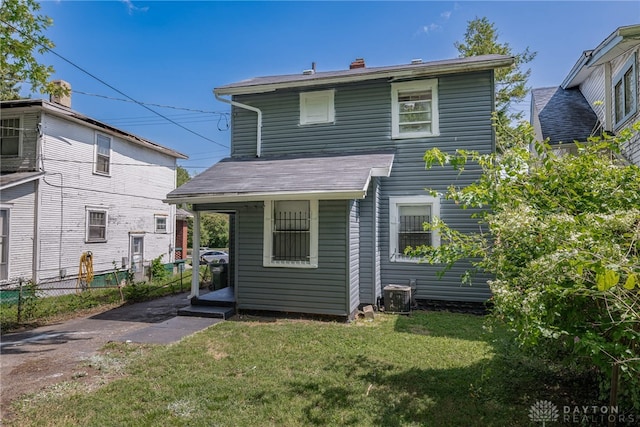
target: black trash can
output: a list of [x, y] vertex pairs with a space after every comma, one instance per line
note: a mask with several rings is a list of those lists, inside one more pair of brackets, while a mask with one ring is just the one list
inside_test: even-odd
[[228, 263], [210, 263], [209, 265], [212, 276], [212, 283], [210, 287], [213, 290], [218, 290], [224, 288], [228, 286]]

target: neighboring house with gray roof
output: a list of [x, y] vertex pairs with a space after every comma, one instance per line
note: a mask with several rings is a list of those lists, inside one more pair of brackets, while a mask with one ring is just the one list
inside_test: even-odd
[[[168, 203], [189, 203], [193, 207], [195, 231], [202, 212], [212, 211], [230, 214], [230, 274], [237, 308], [242, 309], [352, 316], [361, 305], [378, 303], [387, 284], [411, 285], [415, 299], [482, 302], [491, 296], [484, 277], [471, 287], [459, 285], [465, 266], [456, 266], [441, 279], [437, 278], [442, 266], [430, 265], [404, 255], [406, 246], [440, 245], [438, 234], [423, 229], [423, 224], [440, 216], [457, 230], [477, 230], [478, 222], [452, 202], [430, 194], [424, 189], [430, 187], [444, 194], [449, 185], [467, 185], [480, 175], [479, 168], [469, 166], [470, 173], [461, 176], [451, 167], [426, 170], [423, 157], [426, 150], [436, 147], [446, 152], [470, 148], [487, 154], [496, 148], [491, 116], [494, 109], [494, 69], [513, 65], [513, 57], [491, 55], [430, 62], [416, 60], [407, 65], [367, 68], [363, 60], [355, 60], [347, 70], [319, 73], [314, 68], [295, 75], [254, 78], [214, 89], [215, 98], [232, 105], [231, 155], [167, 195]], [[193, 263], [198, 261], [199, 237], [196, 231], [193, 237]], [[197, 276], [192, 283], [192, 296], [200, 298]]]
[[[584, 142], [590, 136], [606, 132], [614, 134], [640, 119], [639, 99], [640, 91], [639, 85], [640, 25], [633, 25], [618, 28], [593, 50], [584, 51], [577, 62], [559, 87], [536, 89], [532, 90], [531, 106], [531, 122], [539, 140], [549, 138], [551, 144], [571, 144], [575, 141]], [[640, 141], [636, 139], [628, 143], [623, 149], [625, 156], [634, 163], [640, 165]]]
[[142, 276], [144, 266], [159, 255], [165, 263], [174, 261], [174, 230], [176, 207], [162, 202], [167, 193], [176, 187], [176, 159], [185, 159], [185, 155], [76, 112], [70, 108], [70, 96], [52, 102], [40, 99], [25, 99], [0, 102], [0, 285], [9, 289], [21, 280], [41, 284], [65, 282], [64, 286], [74, 289], [82, 255], [91, 251], [96, 284], [115, 267], [137, 268], [138, 277]]

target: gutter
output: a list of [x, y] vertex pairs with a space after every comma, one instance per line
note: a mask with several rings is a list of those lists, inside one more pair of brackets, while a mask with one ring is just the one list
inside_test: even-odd
[[257, 113], [257, 130], [256, 153], [256, 157], [261, 157], [262, 133], [262, 111], [256, 107], [234, 101], [231, 99], [222, 98], [218, 93], [217, 90], [214, 90], [214, 95], [216, 99], [224, 103], [244, 109], [252, 111]]

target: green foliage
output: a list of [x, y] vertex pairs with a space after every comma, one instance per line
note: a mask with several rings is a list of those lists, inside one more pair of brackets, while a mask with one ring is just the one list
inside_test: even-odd
[[523, 65], [533, 60], [538, 52], [530, 52], [528, 47], [522, 53], [514, 53], [508, 43], [498, 43], [498, 32], [494, 24], [484, 17], [469, 21], [463, 42], [457, 42], [453, 45], [458, 51], [461, 57], [466, 57], [491, 54], [497, 54], [510, 56], [514, 57], [514, 66], [510, 68], [504, 68], [495, 70], [496, 100], [496, 131], [499, 145], [509, 140], [508, 135], [512, 130], [511, 123], [522, 118], [522, 112], [516, 112], [512, 111], [512, 105], [520, 103], [524, 100], [528, 93], [527, 82], [531, 72], [530, 69], [522, 70]]
[[164, 264], [162, 263], [163, 254], [155, 258], [151, 262], [151, 280], [163, 280], [170, 274], [165, 268]]
[[557, 154], [547, 143], [533, 141], [531, 127], [522, 123], [510, 148], [501, 153], [483, 154], [461, 151], [449, 155], [435, 149], [424, 154], [427, 167], [448, 164], [461, 171], [470, 162], [479, 164], [484, 172], [479, 180], [465, 188], [450, 187], [446, 197], [465, 207], [492, 207], [479, 218], [484, 233], [463, 234], [440, 221], [428, 227], [439, 230], [444, 244], [438, 248], [416, 248], [408, 252], [431, 262], [445, 263], [445, 269], [460, 259], [471, 257], [475, 268], [491, 273], [496, 278], [490, 282], [493, 295], [494, 316], [505, 321], [516, 334], [521, 345], [559, 360], [564, 360], [588, 370], [596, 366], [607, 385], [612, 365], [619, 365], [624, 386], [622, 394], [636, 409], [640, 408], [640, 243], [640, 167], [626, 163], [619, 155], [621, 144], [640, 133], [640, 122], [615, 137], [607, 135], [577, 144], [577, 154]]
[[49, 17], [36, 14], [41, 5], [34, 0], [3, 0], [0, 9], [0, 46], [2, 46], [0, 57], [0, 100], [11, 100], [19, 98], [20, 84], [24, 82], [30, 83], [32, 91], [40, 91], [44, 93], [61, 94], [66, 93], [66, 89], [47, 81], [54, 71], [53, 67], [39, 63], [34, 55], [38, 54], [42, 55], [55, 46], [43, 33], [53, 22]]
[[190, 174], [189, 173], [185, 168], [181, 166], [177, 166], [177, 170], [176, 171], [177, 175], [177, 179], [176, 186], [179, 187], [190, 180], [191, 178]]

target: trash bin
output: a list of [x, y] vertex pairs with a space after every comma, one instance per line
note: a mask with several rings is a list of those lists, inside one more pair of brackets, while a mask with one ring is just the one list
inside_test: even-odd
[[228, 263], [210, 263], [209, 265], [212, 276], [212, 283], [210, 287], [213, 290], [218, 290], [227, 287], [228, 283]]

